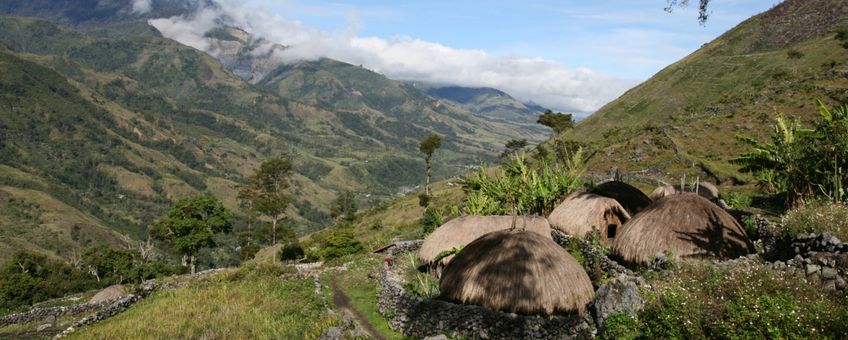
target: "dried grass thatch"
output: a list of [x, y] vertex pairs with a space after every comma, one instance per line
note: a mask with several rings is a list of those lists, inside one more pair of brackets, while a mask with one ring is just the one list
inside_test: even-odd
[[440, 283], [440, 289], [443, 297], [460, 303], [479, 305], [489, 309], [526, 314], [542, 314], [546, 315], [576, 312], [582, 313], [585, 307], [593, 298], [594, 290], [590, 279], [580, 264], [569, 254], [552, 240], [531, 232], [503, 230], [486, 234], [466, 246], [444, 270]]
[[675, 258], [717, 258], [724, 259], [738, 257], [753, 252], [754, 248], [740, 224], [728, 213], [710, 201], [694, 193], [683, 193], [669, 196], [657, 201], [632, 219], [625, 225], [620, 235], [612, 243], [611, 252], [627, 263], [643, 265], [649, 264], [657, 254], [670, 251]]
[[551, 227], [567, 234], [579, 237], [584, 237], [595, 229], [599, 230], [603, 240], [615, 238], [617, 234], [621, 232], [622, 227], [632, 216], [614, 199], [583, 191], [577, 191], [565, 198], [553, 211], [548, 217]]
[[[664, 185], [666, 186], [661, 186], [655, 189], [649, 196], [650, 200], [656, 201], [666, 196], [667, 196], [684, 192], [694, 192], [694, 188], [687, 185], [685, 190], [681, 190], [681, 185]], [[715, 200], [719, 198], [719, 189], [712, 183], [702, 181], [698, 183], [698, 194], [703, 197], [709, 200]]]
[[613, 180], [597, 185], [591, 190], [592, 193], [614, 199], [632, 216], [639, 212], [651, 204], [653, 201], [639, 189], [622, 181], [617, 181]]
[[[537, 216], [485, 216], [462, 216], [449, 221], [436, 229], [425, 239], [419, 250], [419, 257], [425, 264], [431, 264], [439, 253], [454, 248], [463, 247], [483, 235], [492, 232], [511, 228], [514, 221], [517, 229], [525, 229], [539, 234], [552, 240], [550, 225], [545, 218]], [[448, 257], [441, 260], [440, 264], [445, 265], [452, 259]]]

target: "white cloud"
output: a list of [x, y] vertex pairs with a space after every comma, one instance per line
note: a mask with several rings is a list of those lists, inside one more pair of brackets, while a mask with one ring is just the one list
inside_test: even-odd
[[150, 2], [153, 0], [134, 0], [132, 6], [132, 12], [136, 14], [145, 14], [151, 11], [152, 7], [152, 3]]
[[290, 47], [283, 50], [275, 50], [275, 56], [284, 62], [330, 58], [365, 67], [394, 79], [431, 82], [462, 86], [498, 88], [522, 100], [535, 102], [541, 105], [564, 111], [583, 113], [593, 112], [634, 85], [634, 81], [622, 80], [584, 68], [572, 68], [550, 60], [508, 55], [494, 55], [482, 50], [458, 49], [401, 35], [390, 39], [357, 36], [358, 26], [354, 15], [350, 15], [348, 28], [337, 32], [325, 32], [282, 17], [246, 7], [232, 0], [225, 0], [218, 9], [204, 9], [187, 18], [181, 17], [151, 20], [151, 24], [161, 31], [164, 36], [214, 55], [215, 51], [203, 36], [221, 17], [257, 36]]

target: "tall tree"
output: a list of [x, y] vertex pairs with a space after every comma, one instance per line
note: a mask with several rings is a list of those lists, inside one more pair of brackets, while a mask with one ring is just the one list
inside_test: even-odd
[[200, 249], [217, 246], [213, 234], [220, 233], [228, 233], [233, 229], [230, 220], [231, 214], [221, 203], [214, 198], [208, 195], [179, 200], [163, 218], [155, 222], [150, 228], [149, 233], [152, 238], [168, 243], [176, 252], [188, 257], [192, 274], [196, 271], [195, 257]]
[[499, 157], [506, 159], [514, 155], [523, 150], [528, 146], [528, 141], [525, 139], [514, 139], [508, 141], [505, 145], [505, 149]]
[[421, 141], [419, 145], [419, 150], [425, 154], [426, 176], [425, 189], [425, 193], [426, 201], [429, 202], [430, 195], [429, 186], [432, 174], [432, 157], [434, 153], [437, 149], [441, 147], [442, 138], [437, 134], [433, 133]]
[[287, 192], [289, 185], [289, 179], [292, 173], [293, 167], [292, 163], [289, 159], [281, 157], [276, 157], [264, 161], [260, 166], [249, 178], [249, 184], [242, 189], [247, 190], [242, 196], [250, 200], [254, 210], [270, 219], [272, 224], [272, 244], [276, 244], [277, 240], [276, 234], [278, 222], [285, 217], [285, 212], [291, 200]]
[[353, 192], [346, 190], [339, 193], [332, 203], [331, 208], [331, 217], [337, 221], [347, 222], [351, 222], [355, 219], [355, 215], [358, 209], [358, 205]]
[[554, 130], [557, 135], [565, 131], [574, 127], [574, 122], [572, 114], [556, 113], [548, 109], [538, 118], [537, 123], [547, 126]]

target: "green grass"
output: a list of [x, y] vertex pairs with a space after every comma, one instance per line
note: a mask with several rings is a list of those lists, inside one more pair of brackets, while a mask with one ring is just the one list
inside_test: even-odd
[[835, 203], [828, 201], [815, 201], [803, 206], [798, 207], [788, 211], [783, 217], [781, 221], [784, 227], [780, 232], [784, 235], [789, 237], [793, 237], [800, 234], [813, 234], [830, 233], [842, 240], [848, 240], [848, 204], [842, 203]]
[[369, 254], [356, 257], [350, 263], [347, 271], [338, 273], [328, 273], [322, 280], [329, 286], [333, 280], [349, 299], [352, 308], [362, 315], [373, 328], [382, 337], [386, 339], [405, 339], [405, 337], [389, 328], [387, 321], [379, 314], [376, 307], [378, 294], [381, 289], [377, 280], [367, 277], [368, 273], [377, 270], [382, 264], [382, 256], [373, 255]]
[[193, 282], [190, 286], [176, 290], [160, 291], [133, 306], [125, 313], [91, 326], [82, 328], [70, 337], [80, 339], [103, 338], [117, 339], [158, 338], [217, 338], [240, 339], [297, 339], [316, 332], [311, 328], [328, 316], [315, 292], [312, 279], [281, 280], [272, 275], [262, 274], [229, 272], [203, 280]]

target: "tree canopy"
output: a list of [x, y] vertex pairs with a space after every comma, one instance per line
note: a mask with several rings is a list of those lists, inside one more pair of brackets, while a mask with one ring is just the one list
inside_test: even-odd
[[208, 247], [216, 247], [214, 236], [217, 233], [229, 233], [232, 229], [231, 214], [221, 203], [211, 196], [207, 195], [179, 200], [164, 217], [153, 224], [150, 229], [150, 235], [155, 239], [168, 243], [176, 252], [189, 257], [192, 269], [194, 273], [194, 257], [200, 249]]
[[556, 113], [548, 109], [541, 115], [537, 121], [537, 123], [547, 126], [554, 130], [557, 135], [565, 131], [574, 127], [574, 122], [572, 114]]

